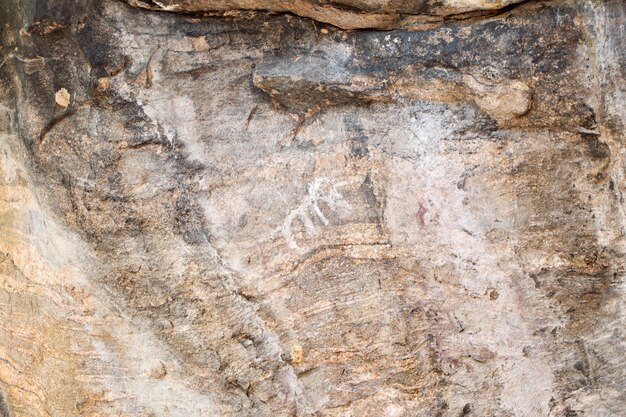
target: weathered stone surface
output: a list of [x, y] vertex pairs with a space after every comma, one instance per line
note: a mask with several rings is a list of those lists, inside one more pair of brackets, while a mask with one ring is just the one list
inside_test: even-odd
[[[2, 2], [0, 82], [0, 417], [56, 416], [621, 416], [626, 405], [625, 270], [624, 59], [625, 5], [620, 1], [528, 2], [494, 15], [437, 24], [424, 30], [346, 31], [289, 14], [241, 13], [226, 18], [142, 11], [117, 0]], [[403, 10], [403, 2], [350, 3], [360, 17], [375, 13], [441, 13], [435, 9]], [[442, 2], [451, 7], [465, 8], [469, 2]]]

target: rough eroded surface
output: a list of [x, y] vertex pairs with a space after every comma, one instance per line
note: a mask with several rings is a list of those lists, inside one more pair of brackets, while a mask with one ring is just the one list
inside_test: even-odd
[[[624, 52], [625, 4], [619, 0], [528, 2], [492, 16], [442, 22], [422, 30], [346, 31], [319, 22], [355, 28], [344, 13], [314, 21], [284, 13], [240, 12], [226, 18], [144, 11], [117, 0], [2, 1], [1, 7], [0, 123], [0, 417], [83, 416], [387, 416], [600, 417], [624, 415], [626, 407], [625, 277]], [[295, 8], [318, 7], [366, 17], [371, 13], [399, 14], [450, 13], [504, 6], [507, 2], [383, 2], [345, 1], [332, 2], [153, 2], [141, 5], [162, 9], [268, 9], [312, 16]]]

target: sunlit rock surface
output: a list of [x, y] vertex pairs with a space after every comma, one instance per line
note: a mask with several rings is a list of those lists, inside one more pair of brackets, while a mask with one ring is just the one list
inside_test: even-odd
[[[62, 0], [3, 0], [1, 8], [0, 123], [0, 417], [83, 416], [344, 416], [437, 417], [622, 416], [626, 408], [625, 265], [624, 35], [626, 7], [622, 1], [485, 2], [481, 1], [403, 2], [294, 2], [216, 1], [142, 2]], [[398, 14], [385, 24], [370, 19], [376, 14]], [[183, 13], [218, 11], [220, 16]], [[347, 31], [341, 28], [394, 29]]]

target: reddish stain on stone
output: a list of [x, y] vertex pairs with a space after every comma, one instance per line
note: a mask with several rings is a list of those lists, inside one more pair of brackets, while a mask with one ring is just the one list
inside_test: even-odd
[[424, 217], [425, 215], [428, 211], [428, 209], [421, 204], [423, 203], [419, 203], [419, 210], [415, 213], [415, 217], [417, 220], [419, 224], [421, 229], [425, 228], [425, 222]]

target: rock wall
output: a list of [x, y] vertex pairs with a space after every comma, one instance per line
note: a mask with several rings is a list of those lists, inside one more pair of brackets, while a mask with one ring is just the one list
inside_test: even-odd
[[626, 151], [624, 146], [626, 5], [620, 0], [520, 1], [350, 1], [174, 0], [162, 1], [1, 0], [0, 81], [0, 417], [81, 416], [386, 416], [601, 417], [626, 415], [625, 211]]

